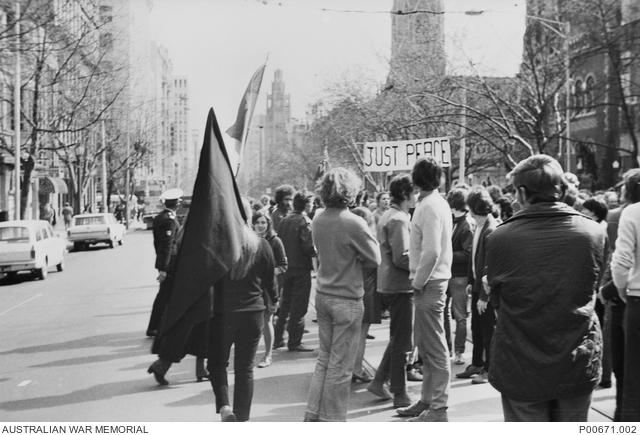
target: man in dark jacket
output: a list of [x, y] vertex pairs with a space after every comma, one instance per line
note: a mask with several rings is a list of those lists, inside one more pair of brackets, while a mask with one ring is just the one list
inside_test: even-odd
[[497, 325], [492, 342], [489, 381], [502, 395], [503, 412], [506, 421], [586, 421], [593, 389], [598, 384], [601, 370], [602, 343], [601, 332], [595, 311], [595, 291], [604, 260], [605, 232], [602, 226], [560, 202], [566, 186], [560, 164], [549, 155], [537, 155], [520, 162], [510, 174], [522, 210], [497, 228], [488, 240], [487, 255], [487, 268], [491, 302], [497, 309]]
[[274, 231], [279, 234], [279, 227], [282, 220], [291, 213], [293, 197], [295, 192], [292, 186], [288, 185], [282, 185], [277, 188], [275, 192], [276, 209], [272, 212], [271, 217]]
[[278, 234], [283, 243], [288, 261], [288, 268], [283, 277], [283, 291], [281, 303], [274, 331], [274, 348], [284, 347], [283, 334], [288, 321], [287, 331], [289, 336], [287, 345], [290, 351], [313, 351], [302, 344], [302, 338], [304, 330], [304, 318], [307, 312], [311, 288], [311, 281], [312, 259], [316, 254], [311, 235], [310, 222], [306, 214], [312, 204], [312, 196], [299, 192], [293, 198], [293, 213], [283, 218], [278, 229]]
[[159, 290], [154, 301], [152, 310], [146, 334], [150, 337], [156, 336], [160, 321], [170, 294], [170, 286], [166, 280], [171, 258], [171, 249], [175, 238], [180, 227], [176, 217], [176, 212], [181, 194], [178, 189], [171, 189], [163, 194], [165, 209], [156, 216], [153, 221], [153, 228], [154, 246], [156, 254], [155, 268], [159, 271], [157, 279], [160, 284]]

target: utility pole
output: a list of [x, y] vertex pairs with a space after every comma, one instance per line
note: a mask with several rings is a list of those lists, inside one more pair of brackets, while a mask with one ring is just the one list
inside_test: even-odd
[[[106, 129], [105, 124], [104, 113], [101, 119], [101, 139], [103, 151], [102, 150], [101, 169], [102, 175], [101, 177], [102, 181], [101, 185], [102, 191], [102, 212], [104, 213], [108, 212], [108, 201], [107, 176], [107, 165], [106, 156], [107, 152], [106, 143]], [[102, 98], [103, 103], [104, 105], [104, 98]]]
[[571, 172], [571, 145], [570, 136], [571, 132], [570, 127], [570, 122], [571, 112], [570, 107], [571, 89], [570, 66], [570, 23], [565, 21], [565, 37], [564, 41], [565, 45], [565, 98], [566, 122], [565, 145], [566, 150], [565, 157], [566, 158], [565, 165], [565, 172]]
[[20, 144], [21, 140], [21, 79], [20, 39], [20, 3], [16, 3], [15, 32], [15, 52], [16, 58], [14, 88], [14, 145], [15, 163], [14, 168], [15, 216], [15, 220], [20, 220], [21, 216], [20, 212], [21, 208], [21, 193], [20, 178], [21, 166], [20, 162], [21, 148]]
[[467, 97], [466, 82], [463, 88], [462, 106], [461, 134], [459, 154], [459, 183], [465, 183], [465, 175], [466, 167], [465, 169], [466, 157], [466, 113]]
[[[125, 206], [125, 225], [128, 230], [129, 228], [129, 221], [130, 207], [129, 203], [130, 199], [130, 139], [129, 122], [127, 122], [126, 141], [126, 159], [125, 194], [126, 199]], [[127, 121], [129, 118], [127, 116]]]

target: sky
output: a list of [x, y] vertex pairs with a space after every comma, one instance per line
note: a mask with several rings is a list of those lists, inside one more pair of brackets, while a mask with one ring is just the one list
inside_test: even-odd
[[[328, 95], [341, 83], [350, 83], [372, 93], [386, 80], [391, 47], [391, 0], [153, 0], [153, 8], [149, 17], [152, 38], [167, 48], [173, 64], [174, 74], [188, 76], [190, 92], [190, 106], [189, 129], [203, 130], [208, 109], [213, 106], [223, 131], [233, 124], [241, 97], [254, 71], [269, 57], [256, 113], [264, 113], [275, 70], [282, 69], [286, 91], [291, 97], [292, 116], [303, 120], [308, 105]], [[459, 74], [469, 70], [469, 61], [483, 75], [509, 76], [516, 73], [520, 62], [525, 10], [525, 0], [445, 0], [445, 35], [448, 70]], [[471, 16], [463, 14], [467, 10], [485, 10], [483, 14]]]

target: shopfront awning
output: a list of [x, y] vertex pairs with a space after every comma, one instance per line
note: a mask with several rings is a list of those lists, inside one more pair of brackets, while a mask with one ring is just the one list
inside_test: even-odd
[[68, 188], [66, 182], [61, 178], [55, 177], [43, 176], [39, 178], [39, 194], [68, 194]]

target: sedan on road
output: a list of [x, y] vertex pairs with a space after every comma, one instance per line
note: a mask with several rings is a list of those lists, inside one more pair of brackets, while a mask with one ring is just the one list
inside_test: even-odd
[[0, 222], [0, 272], [4, 273], [10, 278], [14, 277], [19, 271], [31, 271], [41, 279], [45, 279], [51, 266], [55, 265], [58, 271], [63, 271], [66, 248], [66, 240], [55, 235], [51, 226], [47, 221], [26, 220], [22, 221], [12, 221]]
[[72, 225], [67, 232], [69, 241], [73, 243], [74, 250], [80, 250], [93, 244], [102, 243], [106, 243], [110, 248], [114, 248], [116, 244], [122, 245], [126, 231], [125, 227], [116, 220], [113, 214], [105, 213], [95, 213], [93, 214], [82, 214], [73, 217]]

